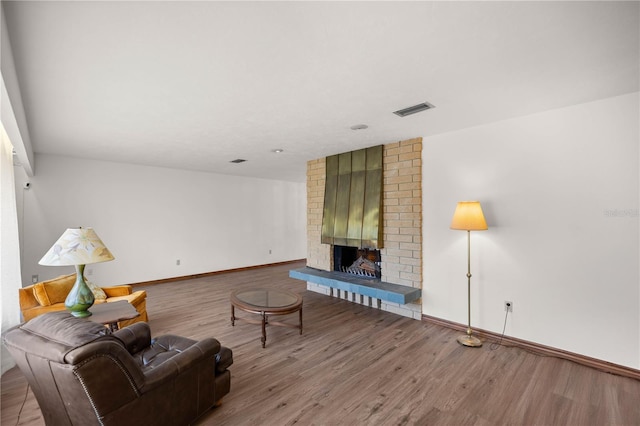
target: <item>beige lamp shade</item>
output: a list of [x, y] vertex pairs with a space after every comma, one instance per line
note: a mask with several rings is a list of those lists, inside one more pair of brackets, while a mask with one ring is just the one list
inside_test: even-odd
[[476, 231], [486, 230], [488, 229], [481, 206], [479, 201], [464, 201], [458, 203], [449, 229], [457, 230]]
[[42, 265], [52, 266], [83, 265], [109, 261], [114, 259], [114, 257], [107, 248], [92, 228], [70, 228], [65, 231], [38, 263]]

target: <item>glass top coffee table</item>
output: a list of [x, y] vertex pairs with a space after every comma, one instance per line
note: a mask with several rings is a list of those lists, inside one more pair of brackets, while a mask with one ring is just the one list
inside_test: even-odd
[[[238, 290], [232, 293], [230, 298], [231, 304], [231, 323], [234, 327], [236, 319], [243, 320], [248, 322], [262, 325], [262, 336], [261, 340], [263, 349], [266, 343], [266, 324], [300, 329], [302, 335], [302, 309], [303, 301], [300, 295], [284, 290], [259, 288], [257, 289]], [[273, 321], [268, 320], [270, 316], [285, 315], [294, 313], [299, 311], [299, 325]], [[246, 312], [261, 315], [261, 320], [246, 318], [239, 318], [235, 316], [235, 307]]]

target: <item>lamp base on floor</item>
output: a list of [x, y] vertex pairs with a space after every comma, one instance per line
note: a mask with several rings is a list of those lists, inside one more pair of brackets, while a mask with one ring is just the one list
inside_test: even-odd
[[480, 347], [482, 346], [482, 342], [477, 338], [473, 336], [469, 335], [464, 335], [457, 338], [458, 343], [459, 343], [465, 346], [472, 347]]

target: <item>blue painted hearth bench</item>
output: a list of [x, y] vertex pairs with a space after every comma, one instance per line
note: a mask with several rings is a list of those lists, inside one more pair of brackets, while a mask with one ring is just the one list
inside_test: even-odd
[[377, 299], [400, 304], [405, 304], [417, 301], [421, 296], [421, 289], [385, 282], [378, 280], [363, 278], [350, 274], [336, 271], [329, 272], [308, 267], [289, 270], [289, 277], [313, 283], [319, 285], [343, 291], [366, 296]]

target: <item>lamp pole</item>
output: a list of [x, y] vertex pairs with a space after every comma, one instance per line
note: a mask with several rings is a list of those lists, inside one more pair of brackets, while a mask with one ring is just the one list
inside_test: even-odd
[[468, 260], [468, 271], [466, 275], [468, 279], [468, 325], [466, 335], [461, 336], [457, 339], [459, 343], [465, 346], [476, 347], [481, 347], [482, 343], [479, 339], [472, 335], [471, 322], [471, 278], [472, 276], [470, 268], [470, 230], [467, 230]]
[[472, 331], [471, 330], [471, 311], [470, 307], [471, 305], [470, 301], [471, 295], [471, 277], [472, 277], [470, 269], [470, 232], [471, 231], [467, 230], [468, 254], [468, 270], [467, 274], [468, 282], [468, 322], [467, 335], [471, 336]]

